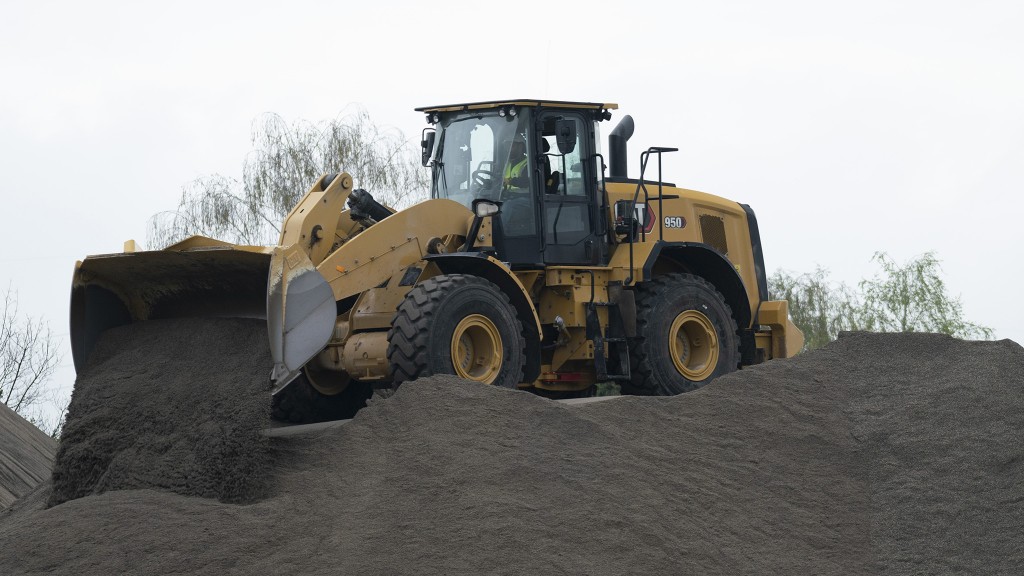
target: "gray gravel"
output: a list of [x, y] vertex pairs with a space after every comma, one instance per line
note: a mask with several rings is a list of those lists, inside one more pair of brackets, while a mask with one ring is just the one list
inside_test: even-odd
[[[44, 510], [46, 486], [0, 515], [0, 573], [369, 574], [543, 573], [548, 574], [891, 574], [1018, 574], [1024, 555], [1024, 349], [1010, 341], [975, 343], [934, 335], [849, 334], [822, 350], [731, 374], [698, 391], [673, 398], [641, 398], [568, 406], [527, 394], [438, 377], [407, 383], [396, 395], [365, 408], [351, 424], [312, 435], [273, 439], [261, 475], [270, 482], [264, 499], [241, 505], [174, 493], [174, 485], [96, 493]], [[237, 333], [238, 353], [265, 354], [255, 338]]]
[[16, 500], [24, 496], [40, 483], [49, 477], [53, 460], [57, 449], [57, 443], [51, 438], [5, 405], [0, 402], [0, 510], [10, 505]]
[[50, 506], [94, 493], [137, 488], [162, 488], [184, 495], [208, 497], [228, 502], [248, 502], [266, 494], [268, 445], [258, 432], [269, 418], [268, 384], [271, 362], [266, 345], [265, 323], [259, 320], [222, 318], [161, 320], [131, 324], [105, 332], [84, 371], [77, 379], [54, 468]]

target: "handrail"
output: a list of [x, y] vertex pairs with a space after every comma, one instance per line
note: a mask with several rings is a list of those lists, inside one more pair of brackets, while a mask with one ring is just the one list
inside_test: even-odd
[[[644, 178], [648, 162], [652, 153], [657, 155], [658, 161], [658, 193], [659, 241], [663, 241], [663, 217], [662, 219], [663, 208], [662, 153], [677, 152], [679, 148], [657, 147], [651, 147], [640, 154], [641, 164], [641, 171], [636, 190], [630, 204], [630, 217], [635, 220], [635, 205], [642, 189], [644, 193], [645, 204], [649, 204], [649, 195]], [[631, 229], [629, 235], [629, 274], [623, 282], [623, 286], [629, 286], [633, 281], [634, 259], [634, 252], [633, 248], [635, 235]], [[646, 241], [646, 232], [641, 224], [640, 229], [641, 241]]]

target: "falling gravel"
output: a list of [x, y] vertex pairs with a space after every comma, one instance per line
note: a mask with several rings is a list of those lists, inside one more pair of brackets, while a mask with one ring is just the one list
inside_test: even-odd
[[265, 324], [259, 320], [218, 318], [162, 320], [130, 324], [105, 332], [76, 383], [53, 472], [51, 506], [90, 494], [138, 488], [166, 489], [183, 495], [213, 498], [227, 502], [247, 502], [261, 497], [266, 490], [267, 442], [258, 434], [269, 416], [267, 393], [271, 362], [266, 344]]
[[[371, 573], [618, 574], [708, 573], [895, 574], [943, 573], [1016, 574], [1024, 558], [1024, 349], [1012, 342], [966, 342], [938, 335], [884, 335], [855, 333], [813, 353], [757, 366], [722, 378], [700, 390], [673, 398], [638, 398], [569, 406], [526, 394], [438, 376], [406, 384], [393, 397], [373, 403], [347, 425], [304, 436], [272, 439], [269, 456], [244, 469], [269, 481], [264, 497], [243, 505], [183, 494], [178, 480], [161, 482], [158, 474], [122, 474], [147, 481], [107, 487], [45, 510], [45, 485], [0, 515], [0, 574], [66, 573], [297, 574]], [[221, 404], [234, 400], [205, 395], [208, 414], [227, 418], [218, 425], [250, 439]], [[197, 360], [176, 381], [216, 377]], [[184, 465], [197, 478], [219, 468]], [[221, 344], [249, 341], [233, 330]], [[162, 473], [179, 479], [178, 469], [166, 462]], [[137, 393], [127, 405], [146, 402]], [[186, 429], [195, 419], [178, 416]]]

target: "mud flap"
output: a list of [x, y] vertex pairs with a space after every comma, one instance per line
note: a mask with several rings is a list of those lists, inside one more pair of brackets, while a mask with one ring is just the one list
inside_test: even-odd
[[272, 393], [277, 394], [299, 374], [303, 366], [325, 348], [333, 334], [337, 314], [334, 294], [330, 286], [300, 247], [294, 245], [287, 247], [274, 249], [271, 259], [267, 291], [267, 317], [270, 347], [274, 365], [271, 376]]

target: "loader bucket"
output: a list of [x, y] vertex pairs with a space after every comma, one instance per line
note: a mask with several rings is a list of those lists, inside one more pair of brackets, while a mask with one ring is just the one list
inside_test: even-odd
[[267, 294], [267, 319], [271, 350], [274, 366], [271, 376], [272, 392], [276, 394], [297, 376], [304, 365], [326, 347], [334, 333], [337, 308], [334, 293], [325, 279], [312, 263], [306, 253], [296, 245], [275, 248], [271, 258]]
[[254, 247], [239, 247], [220, 243], [215, 246], [206, 246], [184, 250], [167, 250], [91, 256], [76, 265], [73, 279], [70, 312], [71, 345], [76, 371], [82, 372], [101, 333], [108, 329], [134, 322], [146, 320], [204, 316], [266, 318], [267, 281], [270, 258], [269, 249]]

